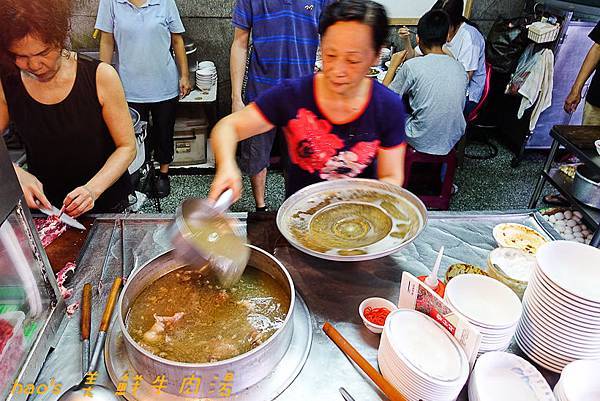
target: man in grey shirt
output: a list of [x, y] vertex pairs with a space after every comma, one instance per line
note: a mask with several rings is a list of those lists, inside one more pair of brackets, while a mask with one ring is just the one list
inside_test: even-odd
[[409, 105], [411, 110], [406, 122], [407, 143], [420, 152], [435, 155], [447, 155], [465, 133], [466, 122], [463, 114], [468, 80], [467, 74], [462, 64], [443, 51], [442, 46], [446, 43], [449, 27], [449, 18], [443, 10], [432, 10], [423, 15], [419, 20], [417, 41], [424, 56], [413, 58], [407, 61], [398, 69], [404, 60], [405, 52], [395, 53], [383, 83], [401, 96], [408, 95]]

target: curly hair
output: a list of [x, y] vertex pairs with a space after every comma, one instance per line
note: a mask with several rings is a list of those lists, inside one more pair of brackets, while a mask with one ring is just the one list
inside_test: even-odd
[[55, 46], [60, 49], [64, 48], [70, 29], [70, 20], [72, 8], [71, 0], [0, 0], [0, 27], [5, 27], [0, 30], [0, 61], [4, 66], [8, 64], [14, 66], [14, 59], [9, 50], [15, 42], [27, 36], [31, 35], [44, 42]]

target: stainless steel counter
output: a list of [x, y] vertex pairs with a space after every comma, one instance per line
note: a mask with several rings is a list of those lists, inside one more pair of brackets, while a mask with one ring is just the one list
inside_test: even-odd
[[[276, 400], [343, 400], [337, 388], [344, 386], [357, 401], [385, 399], [367, 377], [346, 358], [321, 330], [323, 323], [329, 320], [375, 367], [379, 336], [371, 333], [364, 327], [357, 312], [358, 305], [365, 297], [381, 296], [396, 302], [399, 294], [399, 283], [403, 271], [408, 271], [414, 275], [426, 274], [434, 262], [439, 246], [444, 245], [446, 250], [440, 271], [441, 278], [450, 264], [462, 262], [485, 266], [488, 254], [495, 246], [491, 229], [501, 222], [519, 222], [533, 227], [553, 237], [557, 234], [535, 213], [485, 213], [471, 214], [431, 212], [428, 227], [415, 242], [397, 253], [379, 260], [351, 263], [325, 261], [301, 253], [267, 228], [257, 236], [267, 243], [256, 244], [274, 252], [275, 256], [288, 268], [294, 280], [297, 290], [307, 304], [312, 316], [312, 344], [307, 362], [294, 382]], [[108, 244], [115, 216], [103, 216], [97, 220], [85, 246], [74, 280], [75, 293], [69, 304], [79, 299], [84, 282], [101, 283], [102, 298], [94, 291], [92, 318], [92, 334], [95, 338], [104, 305], [105, 295], [114, 277], [121, 274], [121, 258], [119, 232], [115, 234], [112, 244]], [[153, 216], [133, 215], [126, 220], [125, 239], [125, 263], [127, 273], [170, 248], [166, 231], [171, 216]], [[79, 328], [79, 312], [71, 318], [64, 318], [64, 333], [47, 359], [36, 383], [49, 383], [52, 377], [66, 389], [81, 379]], [[98, 383], [112, 386], [103, 364], [99, 369]], [[552, 387], [558, 379], [557, 375], [540, 369]], [[38, 400], [57, 400], [57, 395], [47, 394], [32, 398]], [[110, 254], [106, 270], [102, 273], [102, 263], [107, 250]], [[510, 350], [522, 355], [513, 343]], [[458, 399], [467, 400], [466, 391]], [[237, 214], [238, 218], [245, 220], [245, 214]], [[253, 220], [248, 232], [253, 230]]]

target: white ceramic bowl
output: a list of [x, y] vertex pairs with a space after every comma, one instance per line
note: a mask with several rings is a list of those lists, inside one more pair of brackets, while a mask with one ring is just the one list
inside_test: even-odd
[[600, 156], [600, 140], [596, 140], [595, 142], [595, 146], [598, 153]]
[[210, 61], [202, 61], [198, 63], [198, 69], [209, 69], [215, 68], [215, 66], [214, 62]]
[[459, 313], [478, 325], [495, 330], [512, 327], [519, 321], [522, 311], [522, 305], [516, 294], [506, 285], [492, 278], [480, 275], [466, 274], [453, 278], [446, 287], [445, 296]]
[[560, 380], [561, 384], [561, 388], [567, 400], [572, 401], [599, 400], [600, 395], [600, 383], [598, 380], [598, 371], [600, 368], [600, 360], [579, 360], [569, 364], [563, 369]]
[[396, 305], [390, 301], [386, 299], [378, 297], [372, 297], [364, 300], [359, 306], [359, 314], [366, 328], [372, 332], [378, 334], [382, 333], [384, 326], [375, 324], [368, 321], [364, 315], [364, 310], [368, 307], [375, 308], [379, 308], [384, 307], [391, 311], [390, 313], [398, 309]]
[[595, 310], [600, 310], [600, 292], [597, 287], [600, 280], [600, 269], [598, 269], [600, 258], [600, 250], [591, 246], [567, 241], [554, 241], [541, 246], [536, 256], [538, 266], [546, 278], [551, 282], [572, 296], [573, 300], [589, 305]]

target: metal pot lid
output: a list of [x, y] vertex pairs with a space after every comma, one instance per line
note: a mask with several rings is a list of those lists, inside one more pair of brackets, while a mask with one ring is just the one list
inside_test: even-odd
[[374, 180], [355, 178], [317, 183], [302, 189], [287, 199], [278, 211], [277, 224], [281, 233], [293, 246], [306, 253], [324, 259], [342, 261], [352, 261], [369, 260], [385, 256], [397, 251], [411, 242], [421, 233], [426, 224], [427, 217], [426, 208], [416, 196], [401, 187]]

